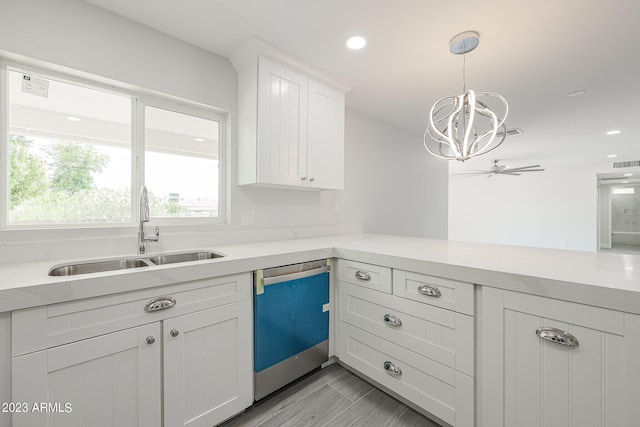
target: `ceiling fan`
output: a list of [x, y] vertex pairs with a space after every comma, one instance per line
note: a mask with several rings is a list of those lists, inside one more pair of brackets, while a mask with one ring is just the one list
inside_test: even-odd
[[533, 172], [542, 171], [546, 170], [539, 165], [531, 165], [519, 167], [511, 167], [497, 164], [501, 160], [497, 159], [493, 160], [493, 164], [489, 170], [476, 170], [469, 172], [461, 173], [461, 175], [486, 175], [489, 177], [499, 174], [504, 175], [520, 175], [524, 172]]

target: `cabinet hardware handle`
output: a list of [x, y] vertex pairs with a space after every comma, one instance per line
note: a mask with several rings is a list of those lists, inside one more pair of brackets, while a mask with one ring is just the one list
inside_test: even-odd
[[536, 335], [545, 340], [555, 343], [571, 347], [579, 347], [579, 342], [576, 337], [568, 332], [558, 329], [551, 327], [545, 327], [543, 326], [536, 329]]
[[170, 335], [173, 337], [177, 337], [179, 335], [179, 331], [177, 329], [173, 329], [170, 331]]
[[153, 312], [171, 308], [176, 305], [176, 300], [169, 296], [161, 296], [163, 297], [158, 297], [151, 300], [145, 305], [145, 312]]
[[315, 178], [310, 178], [309, 180], [310, 182], [314, 182], [315, 180]]
[[383, 366], [385, 370], [389, 375], [395, 376], [399, 376], [403, 375], [401, 370], [398, 366], [393, 363], [389, 361], [385, 361]]
[[368, 272], [358, 270], [355, 274], [355, 277], [360, 280], [369, 281], [371, 280], [371, 276], [370, 275]]
[[418, 287], [418, 292], [423, 295], [431, 297], [437, 298], [441, 297], [441, 291], [437, 287], [429, 285], [424, 284], [419, 286]]
[[148, 336], [146, 339], [146, 343], [149, 345], [153, 344], [154, 342], [155, 344], [155, 337], [151, 336]]
[[383, 318], [384, 322], [385, 322], [391, 326], [397, 327], [402, 326], [402, 321], [397, 317], [393, 315], [389, 314], [385, 314]]
[[307, 179], [306, 175], [305, 177], [301, 177], [302, 182], [303, 181], [307, 180]]

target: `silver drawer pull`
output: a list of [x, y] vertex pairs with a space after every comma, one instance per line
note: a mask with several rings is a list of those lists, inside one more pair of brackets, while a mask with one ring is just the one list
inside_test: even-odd
[[437, 287], [425, 284], [423, 285], [418, 286], [418, 292], [423, 295], [431, 297], [437, 298], [441, 297], [441, 292]]
[[385, 322], [391, 326], [397, 327], [402, 326], [402, 321], [397, 317], [393, 315], [389, 314], [385, 314], [383, 318], [384, 322]]
[[389, 375], [396, 376], [401, 376], [402, 372], [400, 368], [396, 365], [389, 361], [385, 361], [383, 366], [385, 370]]
[[371, 277], [369, 273], [365, 271], [361, 271], [359, 270], [355, 272], [355, 277], [360, 280], [369, 281], [371, 280]]
[[176, 329], [172, 329], [170, 332], [171, 337], [175, 337], [174, 338], [178, 336], [179, 335], [179, 331]]
[[173, 297], [167, 296], [161, 296], [163, 297], [158, 297], [151, 300], [145, 305], [145, 312], [153, 312], [171, 308], [176, 305], [176, 301]]
[[569, 333], [552, 327], [539, 327], [536, 331], [536, 335], [543, 339], [559, 344], [571, 347], [579, 347], [579, 342], [576, 337]]
[[151, 345], [155, 343], [155, 337], [151, 336], [147, 336], [149, 337], [146, 337], [146, 343], [149, 345]]

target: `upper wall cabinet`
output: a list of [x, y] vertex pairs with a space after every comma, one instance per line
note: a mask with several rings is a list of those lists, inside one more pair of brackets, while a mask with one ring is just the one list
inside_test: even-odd
[[344, 139], [345, 89], [327, 79], [315, 70], [295, 59], [256, 39], [253, 38], [230, 59], [238, 72], [238, 184], [299, 189], [336, 190], [343, 188], [344, 174]]

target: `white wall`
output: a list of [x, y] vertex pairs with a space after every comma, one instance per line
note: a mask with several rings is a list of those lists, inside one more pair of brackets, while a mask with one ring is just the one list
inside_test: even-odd
[[432, 156], [422, 147], [422, 137], [414, 135], [353, 110], [347, 110], [346, 123], [346, 162], [350, 173], [346, 179], [343, 205], [350, 211], [358, 211], [365, 231], [379, 233], [447, 239], [447, 223], [448, 163]]
[[[596, 171], [584, 166], [567, 163], [543, 164], [545, 172], [532, 172], [518, 176], [495, 175], [490, 178], [483, 176], [457, 175], [468, 169], [489, 169], [493, 157], [480, 157], [461, 164], [452, 164], [449, 189], [449, 239], [454, 240], [483, 242], [529, 246], [595, 251], [597, 243], [597, 217], [598, 201]], [[523, 166], [531, 164], [535, 156], [528, 159], [520, 157], [512, 166]], [[496, 151], [498, 159], [508, 151]]]
[[[310, 192], [237, 187], [236, 182], [235, 121], [237, 106], [237, 75], [228, 60], [80, 0], [1, 0], [0, 5], [0, 51], [24, 56], [140, 87], [211, 105], [228, 111], [232, 131], [231, 146], [231, 224], [203, 230], [197, 227], [161, 230], [161, 240], [151, 250], [175, 250], [191, 246], [239, 243], [251, 241], [303, 237], [360, 230], [363, 223], [366, 231], [446, 238], [446, 169], [429, 159], [420, 149], [420, 138], [348, 109], [346, 123], [345, 192]], [[86, 230], [72, 235], [63, 231], [0, 231], [0, 262], [92, 256], [135, 251], [136, 227], [126, 227], [118, 230]], [[241, 211], [255, 211], [255, 227], [239, 226]], [[332, 212], [337, 202], [341, 212]]]

